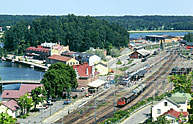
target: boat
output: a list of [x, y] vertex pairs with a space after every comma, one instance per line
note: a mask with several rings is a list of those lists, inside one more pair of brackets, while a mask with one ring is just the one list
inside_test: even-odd
[[31, 68], [34, 68], [34, 65], [30, 65]]

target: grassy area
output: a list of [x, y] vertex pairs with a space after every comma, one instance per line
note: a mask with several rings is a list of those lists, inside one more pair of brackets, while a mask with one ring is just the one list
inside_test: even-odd
[[160, 48], [160, 44], [153, 44], [155, 45], [150, 45], [145, 47], [145, 49], [153, 49]]
[[133, 59], [129, 60], [127, 64], [131, 64], [133, 61]]
[[125, 71], [130, 67], [124, 67], [122, 68], [118, 69], [121, 71]]

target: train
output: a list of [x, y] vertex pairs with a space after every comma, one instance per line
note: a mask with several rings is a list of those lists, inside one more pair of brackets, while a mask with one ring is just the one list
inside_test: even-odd
[[176, 67], [173, 68], [170, 74], [170, 75], [183, 74], [189, 74], [190, 71], [191, 73], [192, 69], [193, 68], [180, 68], [176, 66]]
[[121, 98], [117, 100], [117, 106], [122, 107], [126, 105], [136, 98], [137, 96], [141, 94], [141, 93], [146, 87], [147, 86], [143, 83], [141, 84], [131, 92], [128, 93], [128, 95], [124, 96]]
[[124, 85], [128, 83], [129, 79], [131, 81], [135, 81], [139, 79], [144, 77], [145, 73], [147, 73], [148, 69], [149, 71], [150, 65], [148, 64], [146, 65], [142, 68], [141, 68], [136, 71], [131, 73], [127, 73], [127, 76], [122, 78], [122, 80], [118, 83]]

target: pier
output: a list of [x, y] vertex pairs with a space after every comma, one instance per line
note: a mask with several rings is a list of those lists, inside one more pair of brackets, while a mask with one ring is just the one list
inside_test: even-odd
[[35, 84], [39, 84], [41, 80], [2, 80], [1, 79], [0, 84], [9, 84], [22, 83]]

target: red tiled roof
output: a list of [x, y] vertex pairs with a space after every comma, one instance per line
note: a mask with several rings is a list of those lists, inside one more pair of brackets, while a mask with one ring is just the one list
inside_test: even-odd
[[29, 94], [31, 91], [31, 90], [36, 88], [37, 87], [41, 86], [41, 87], [44, 85], [40, 84], [21, 84], [20, 89], [18, 90], [4, 90], [1, 97], [4, 98], [11, 98], [16, 99], [21, 97], [19, 96], [22, 96], [28, 92]]
[[175, 111], [175, 110], [171, 108], [170, 110], [169, 110], [160, 116], [167, 115], [169, 115], [175, 117], [175, 118], [179, 118], [180, 114], [182, 113], [184, 117], [188, 116], [188, 112], [181, 112]]
[[56, 55], [54, 55], [47, 58], [52, 59], [66, 62], [67, 61], [73, 58], [69, 57]]
[[18, 110], [16, 109], [20, 108], [15, 100], [11, 99], [13, 100], [9, 100], [8, 102], [2, 102], [3, 105], [7, 107], [13, 111]]
[[40, 48], [30, 47], [25, 50], [34, 51], [47, 52], [49, 52], [51, 50], [47, 48]]
[[[88, 66], [90, 65], [87, 63], [85, 63], [81, 65], [73, 65], [73, 69], [75, 69], [76, 68], [81, 78], [82, 77], [88, 77], [92, 75], [92, 66]], [[88, 70], [88, 75], [87, 72], [87, 68]]]

